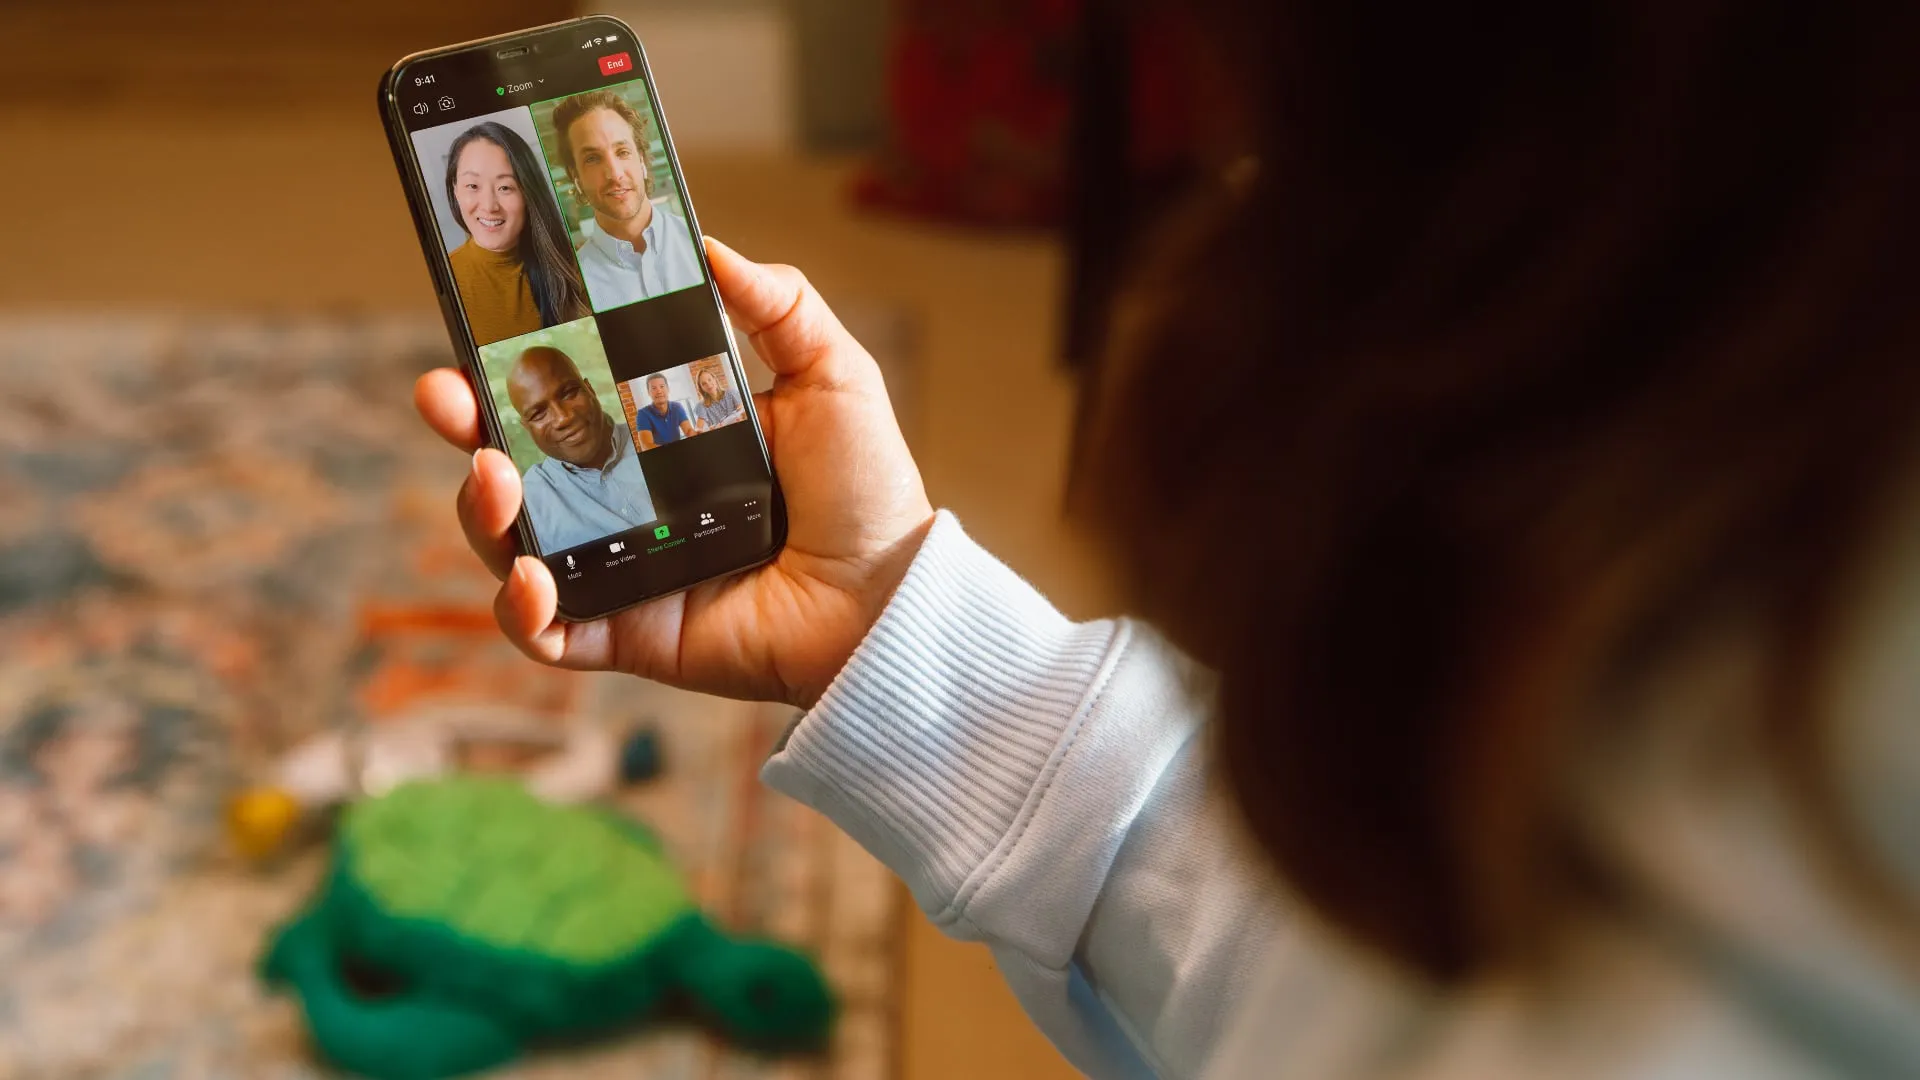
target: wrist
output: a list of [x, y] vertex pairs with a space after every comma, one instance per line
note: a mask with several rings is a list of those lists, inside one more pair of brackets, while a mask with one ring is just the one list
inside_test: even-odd
[[889, 605], [924, 548], [928, 536], [939, 519], [939, 514], [928, 506], [918, 522], [901, 534], [875, 557], [869, 583], [870, 610], [862, 628], [862, 639], [868, 633]]
[[818, 665], [810, 665], [814, 676], [792, 685], [789, 702], [802, 709], [811, 709], [842, 670], [882, 616], [912, 568], [940, 515], [928, 507], [918, 521], [843, 568], [843, 579], [835, 584], [850, 609], [830, 652]]

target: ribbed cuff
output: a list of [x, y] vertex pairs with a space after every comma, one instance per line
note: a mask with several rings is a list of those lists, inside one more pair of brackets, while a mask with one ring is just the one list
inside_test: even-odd
[[904, 879], [925, 911], [938, 918], [1034, 804], [1100, 681], [1107, 675], [1127, 631], [1120, 623], [1071, 623], [1016, 574], [971, 541], [951, 514], [942, 511], [892, 601], [848, 663], [762, 771], [763, 779], [776, 789], [822, 812]]

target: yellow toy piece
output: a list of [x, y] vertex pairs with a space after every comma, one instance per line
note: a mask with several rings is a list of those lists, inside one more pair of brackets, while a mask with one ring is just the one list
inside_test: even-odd
[[292, 794], [274, 787], [257, 787], [245, 791], [234, 797], [228, 808], [227, 823], [230, 840], [241, 854], [250, 859], [263, 859], [277, 852], [302, 815], [300, 803]]

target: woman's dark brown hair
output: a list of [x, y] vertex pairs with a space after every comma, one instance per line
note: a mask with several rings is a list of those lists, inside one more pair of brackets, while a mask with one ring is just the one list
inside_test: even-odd
[[506, 153], [526, 206], [526, 227], [516, 247], [544, 327], [585, 318], [590, 312], [586, 290], [540, 158], [516, 132], [496, 122], [488, 121], [474, 125], [455, 139], [448, 152], [445, 185], [448, 204], [464, 228], [468, 227], [461, 216], [455, 186], [461, 152], [475, 139], [499, 146]]
[[[1567, 750], [1602, 713], [1586, 706], [1626, 667], [1736, 607], [1768, 633], [1771, 712], [1754, 719], [1811, 820], [1823, 819], [1815, 681], [1844, 580], [1908, 466], [1920, 411], [1920, 152], [1916, 4], [1647, 0], [1437, 4], [1276, 0], [1209, 11], [1214, 70], [1225, 71], [1245, 162], [1213, 198], [1172, 225], [1119, 306], [1115, 347], [1087, 433], [1084, 501], [1126, 567], [1141, 610], [1221, 673], [1217, 748], [1237, 804], [1291, 888], [1340, 929], [1425, 973], [1448, 979], [1527, 949], [1583, 883], [1580, 847], [1560, 802]], [[1136, 418], [1165, 392], [1154, 363], [1205, 361], [1216, 402], [1176, 432], [1142, 431]]]

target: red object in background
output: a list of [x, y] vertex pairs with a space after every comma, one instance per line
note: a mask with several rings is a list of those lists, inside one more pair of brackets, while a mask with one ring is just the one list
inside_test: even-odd
[[[1043, 0], [1023, 4], [998, 0], [895, 0], [887, 66], [889, 128], [884, 146], [856, 177], [853, 194], [859, 204], [960, 223], [1012, 226], [1059, 225], [1067, 182], [1067, 143], [1074, 104], [1074, 56], [1082, 37], [1083, 0]], [[1190, 104], [1179, 56], [1167, 47], [1167, 27], [1140, 18], [1130, 32], [1130, 144], [1126, 157], [1145, 167], [1185, 151], [1190, 141]]]
[[608, 76], [631, 71], [633, 67], [629, 53], [623, 52], [599, 58], [599, 66], [602, 74]]

